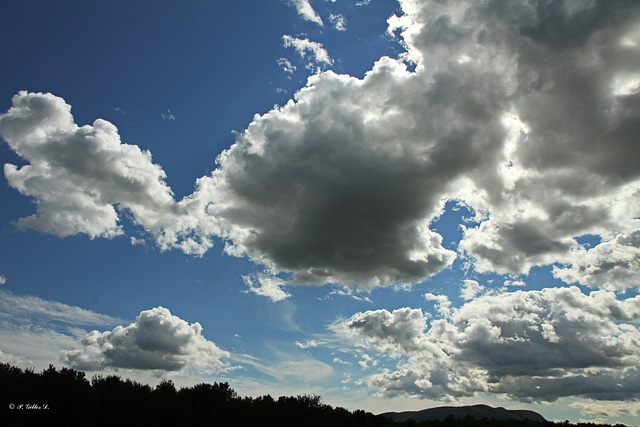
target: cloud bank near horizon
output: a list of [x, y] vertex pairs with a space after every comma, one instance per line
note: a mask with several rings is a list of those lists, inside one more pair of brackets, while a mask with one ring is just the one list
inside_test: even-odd
[[547, 288], [540, 291], [488, 292], [452, 310], [448, 297], [427, 294], [427, 299], [436, 301], [441, 315], [434, 318], [420, 309], [406, 307], [390, 311], [383, 309], [358, 313], [334, 323], [331, 328], [338, 340], [349, 348], [361, 348], [365, 357], [391, 361], [392, 368], [383, 367], [366, 376], [366, 384], [380, 390], [387, 397], [410, 395], [437, 400], [451, 400], [480, 393], [506, 395], [512, 399], [525, 402], [554, 401], [563, 396], [578, 396], [600, 400], [616, 400], [637, 399], [640, 394], [638, 365], [640, 361], [640, 332], [634, 324], [640, 319], [640, 296], [620, 300], [613, 292], [601, 290], [585, 294], [576, 287]]
[[[554, 265], [554, 274], [565, 282], [615, 290], [636, 286], [640, 262], [640, 185], [637, 136], [640, 126], [640, 34], [635, 28], [640, 19], [640, 6], [634, 2], [587, 2], [454, 4], [401, 0], [402, 14], [389, 18], [389, 35], [400, 37], [407, 51], [398, 59], [381, 57], [362, 80], [328, 71], [313, 75], [292, 101], [256, 118], [218, 158], [215, 171], [197, 180], [194, 193], [176, 202], [160, 165], [154, 164], [150, 153], [121, 142], [115, 125], [98, 118], [92, 125], [77, 126], [65, 101], [53, 95], [21, 92], [13, 98], [13, 107], [0, 117], [0, 136], [29, 164], [19, 167], [7, 163], [4, 170], [9, 185], [36, 201], [37, 214], [17, 220], [16, 225], [62, 236], [78, 234], [108, 238], [123, 234], [121, 219], [125, 211], [153, 237], [161, 250], [176, 248], [200, 256], [212, 247], [214, 238], [224, 239], [226, 253], [250, 258], [272, 272], [293, 272], [290, 284], [329, 283], [365, 289], [394, 284], [421, 282], [450, 266], [458, 257], [467, 260], [477, 273], [527, 274], [533, 266]], [[467, 224], [457, 252], [443, 247], [441, 235], [429, 228], [449, 199], [460, 202], [475, 212], [478, 225]], [[597, 236], [600, 243], [591, 248], [577, 243], [585, 235]], [[301, 12], [308, 2], [296, 2]], [[282, 292], [263, 292], [283, 298]]]

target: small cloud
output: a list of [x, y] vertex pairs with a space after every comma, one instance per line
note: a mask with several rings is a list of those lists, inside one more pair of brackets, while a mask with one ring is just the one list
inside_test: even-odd
[[309, 53], [315, 63], [323, 63], [327, 65], [333, 64], [333, 59], [331, 59], [326, 49], [324, 48], [322, 43], [314, 42], [307, 39], [301, 39], [288, 35], [284, 35], [282, 38], [284, 47], [294, 47], [296, 51], [300, 54], [302, 58], [306, 58]]
[[297, 346], [303, 349], [312, 348], [318, 347], [319, 343], [315, 340], [309, 340], [305, 342], [296, 341], [295, 343], [296, 345]]
[[431, 293], [425, 293], [424, 298], [428, 301], [435, 301], [435, 308], [442, 316], [446, 317], [450, 316], [452, 303], [451, 302], [446, 295], [438, 295]]
[[329, 17], [330, 22], [333, 24], [335, 29], [339, 31], [346, 31], [346, 17], [342, 14], [330, 14]]
[[348, 361], [345, 361], [339, 358], [340, 357], [336, 357], [333, 359], [333, 363], [335, 363], [345, 365], [351, 365], [352, 363]]
[[362, 356], [362, 360], [357, 363], [363, 368], [361, 369], [366, 370], [372, 367], [374, 367], [378, 365], [378, 360], [375, 359], [371, 356], [367, 354], [363, 354]]
[[365, 6], [369, 5], [371, 0], [363, 0], [356, 2], [355, 6]]
[[504, 285], [504, 286], [509, 287], [523, 287], [526, 285], [524, 281], [520, 280], [505, 280]]
[[132, 236], [130, 239], [131, 245], [134, 246], [146, 246], [146, 242], [144, 239], [140, 239]]
[[126, 111], [119, 107], [117, 107], [116, 106], [115, 111], [124, 116], [128, 115], [127, 114]]
[[163, 120], [170, 120], [175, 121], [176, 119], [175, 115], [168, 109], [166, 113], [161, 113], [161, 116]]
[[464, 280], [460, 295], [465, 301], [469, 301], [473, 299], [484, 291], [485, 287], [481, 285], [475, 280]]
[[282, 57], [277, 60], [278, 65], [282, 68], [285, 73], [292, 74], [296, 71], [297, 67], [290, 62], [287, 58]]
[[334, 295], [343, 296], [349, 297], [357, 301], [361, 301], [365, 302], [372, 303], [372, 300], [368, 297], [361, 297], [356, 294], [357, 290], [346, 288], [336, 288], [331, 291], [328, 296], [329, 297]]
[[0, 275], [0, 285], [2, 285], [6, 284], [7, 280], [5, 276], [4, 275]]
[[270, 298], [274, 302], [282, 301], [292, 296], [281, 288], [286, 283], [281, 279], [275, 276], [262, 273], [251, 276], [243, 276], [244, 282], [250, 287], [246, 292], [250, 292]]
[[291, 2], [296, 9], [299, 15], [304, 19], [308, 21], [313, 22], [321, 26], [324, 25], [322, 20], [318, 13], [315, 11], [309, 2], [309, 0], [291, 0]]

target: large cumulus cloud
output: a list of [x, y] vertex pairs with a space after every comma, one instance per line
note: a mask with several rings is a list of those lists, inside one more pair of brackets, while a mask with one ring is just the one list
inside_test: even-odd
[[[402, 281], [418, 282], [450, 265], [456, 255], [442, 248], [440, 236], [428, 227], [439, 213], [443, 199], [458, 199], [475, 209], [482, 224], [465, 230], [459, 253], [473, 261], [477, 272], [527, 273], [532, 266], [559, 263], [569, 266], [583, 262], [576, 238], [586, 234], [598, 234], [605, 245], [638, 229], [639, 197], [637, 132], [640, 118], [638, 86], [640, 58], [638, 33], [634, 29], [640, 17], [639, 6], [632, 2], [488, 2], [468, 4], [403, 0], [403, 15], [390, 19], [390, 31], [399, 31], [408, 50], [403, 59], [416, 62], [416, 72], [408, 72], [401, 62], [383, 57], [361, 81], [329, 72], [313, 76], [292, 102], [254, 120], [233, 147], [219, 157], [219, 169], [200, 183], [200, 191], [226, 195], [223, 202], [209, 205], [210, 212], [223, 220], [231, 252], [246, 254], [272, 267], [296, 272], [294, 281], [356, 283], [365, 287]], [[629, 282], [600, 284], [606, 288], [638, 285]], [[633, 273], [638, 269], [629, 263], [619, 266]], [[627, 92], [619, 87], [623, 78]]]
[[[422, 282], [452, 264], [457, 255], [468, 259], [478, 272], [525, 274], [534, 266], [556, 264], [560, 279], [613, 289], [637, 286], [637, 257], [617, 259], [614, 272], [602, 257], [605, 253], [633, 253], [640, 219], [640, 181], [638, 133], [640, 126], [640, 34], [640, 4], [633, 1], [548, 2], [490, 1], [469, 3], [401, 0], [402, 13], [389, 19], [389, 34], [401, 38], [407, 52], [399, 59], [381, 58], [362, 80], [328, 71], [314, 75], [289, 103], [257, 117], [217, 161], [217, 169], [197, 181], [195, 193], [176, 203], [160, 168], [139, 148], [120, 143], [114, 127], [103, 120], [81, 128], [72, 123], [66, 103], [49, 95], [19, 94], [14, 107], [0, 119], [0, 133], [30, 165], [4, 168], [10, 185], [38, 200], [38, 215], [18, 221], [22, 225], [62, 235], [83, 232], [95, 237], [120, 234], [116, 207], [132, 211], [135, 220], [154, 235], [162, 248], [180, 247], [187, 253], [202, 254], [211, 247], [213, 235], [225, 239], [227, 253], [251, 258], [273, 272], [293, 272], [292, 283], [335, 283], [366, 288], [400, 282]], [[441, 214], [445, 200], [459, 200], [475, 211], [479, 225], [466, 228], [457, 253], [442, 247], [442, 237], [429, 226]], [[589, 250], [576, 242], [585, 234], [600, 236], [602, 247]]]
[[419, 309], [403, 308], [392, 311], [376, 310], [359, 313], [331, 325], [333, 332], [346, 343], [375, 352], [391, 360], [391, 364], [368, 376], [368, 383], [389, 396], [406, 394], [435, 399], [449, 399], [482, 393], [505, 394], [512, 398], [525, 401], [552, 401], [562, 396], [572, 395], [603, 399], [621, 400], [640, 396], [638, 364], [640, 360], [640, 332], [635, 324], [640, 317], [640, 297], [619, 300], [613, 292], [602, 290], [584, 294], [576, 287], [484, 295], [449, 312], [441, 318], [431, 319]]
[[202, 327], [198, 322], [190, 324], [176, 316], [172, 315], [167, 308], [157, 307], [150, 310], [142, 311], [134, 322], [124, 327], [118, 326], [111, 331], [102, 332], [92, 331], [81, 340], [81, 345], [79, 349], [63, 352], [61, 358], [63, 362], [75, 368], [93, 371], [108, 368], [171, 371], [187, 370], [194, 369], [212, 371], [222, 371], [230, 366], [225, 360], [230, 355], [202, 336]]
[[[220, 156], [218, 169], [210, 176], [200, 180], [194, 198], [215, 194], [218, 199], [208, 206], [209, 211], [225, 224], [224, 232], [231, 244], [227, 251], [245, 254], [275, 268], [296, 272], [293, 282], [334, 282], [364, 286], [386, 285], [398, 281], [420, 281], [452, 263], [456, 254], [443, 248], [441, 236], [429, 229], [429, 221], [440, 212], [442, 198], [451, 182], [468, 168], [486, 163], [489, 169], [493, 166], [491, 153], [498, 147], [503, 133], [499, 116], [472, 118], [462, 127], [444, 121], [444, 116], [464, 100], [444, 91], [436, 96], [440, 103], [430, 103], [428, 112], [423, 105], [425, 93], [442, 88], [428, 85], [398, 62], [387, 58], [379, 61], [363, 80], [327, 73], [312, 78], [309, 85], [298, 93], [296, 101], [256, 119], [234, 145]], [[471, 86], [476, 79], [468, 69], [454, 78]], [[492, 86], [477, 87], [478, 96], [492, 97]], [[451, 149], [462, 154], [454, 157]]]
[[[636, 138], [640, 118], [638, 90], [619, 91], [620, 76], [633, 75], [637, 86], [640, 76], [635, 72], [640, 64], [637, 33], [638, 5], [631, 2], [568, 2], [509, 3], [508, 7], [501, 8], [499, 2], [490, 2], [480, 10], [482, 19], [486, 17], [495, 24], [490, 28], [485, 25], [477, 34], [478, 39], [500, 48], [500, 57], [508, 56], [513, 63], [507, 74], [514, 85], [511, 101], [512, 111], [521, 123], [521, 134], [505, 147], [509, 163], [504, 186], [486, 187], [487, 199], [477, 203], [478, 208], [485, 202], [489, 219], [478, 228], [467, 230], [461, 248], [476, 259], [479, 271], [526, 273], [531, 266], [556, 262], [573, 263], [572, 238], [588, 233], [599, 234], [606, 245], [619, 233], [631, 233], [638, 229], [638, 169], [633, 162], [640, 154]], [[459, 24], [449, 23], [460, 32], [469, 24], [462, 18]], [[417, 42], [425, 43], [428, 37], [415, 35]]]

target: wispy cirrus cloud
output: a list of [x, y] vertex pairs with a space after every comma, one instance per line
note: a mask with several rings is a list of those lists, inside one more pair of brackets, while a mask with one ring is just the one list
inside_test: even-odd
[[20, 295], [7, 291], [0, 291], [0, 360], [26, 368], [31, 367], [44, 368], [54, 361], [59, 360], [60, 351], [71, 350], [76, 344], [78, 337], [86, 333], [85, 327], [112, 327], [123, 320], [78, 307], [29, 295]]
[[121, 321], [121, 319], [55, 301], [47, 300], [35, 296], [27, 295], [18, 295], [9, 291], [0, 291], [0, 319], [10, 320], [15, 323], [25, 323], [47, 325], [54, 323], [78, 326], [112, 325]]

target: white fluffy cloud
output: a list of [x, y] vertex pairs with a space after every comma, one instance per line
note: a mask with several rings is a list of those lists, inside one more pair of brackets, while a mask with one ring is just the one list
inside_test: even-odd
[[177, 246], [188, 253], [201, 254], [213, 245], [203, 232], [207, 227], [187, 211], [188, 207], [175, 201], [171, 190], [164, 181], [166, 174], [159, 165], [152, 163], [151, 152], [141, 150], [138, 146], [121, 143], [117, 128], [106, 120], [98, 119], [91, 125], [77, 126], [71, 114], [71, 108], [63, 99], [50, 94], [22, 92], [14, 96], [12, 108], [0, 117], [0, 134], [14, 151], [30, 163], [21, 167], [10, 164], [4, 164], [5, 176], [10, 186], [35, 199], [38, 213], [18, 220], [16, 224], [63, 237], [83, 233], [93, 237], [112, 237], [123, 233], [119, 218], [124, 210], [130, 211], [135, 221], [155, 236], [158, 246], [165, 250]]
[[[640, 3], [631, 1], [557, 2], [432, 2], [401, 0], [402, 14], [389, 18], [389, 33], [400, 38], [408, 51], [399, 60], [382, 57], [362, 80], [328, 71], [314, 75], [289, 103], [257, 117], [217, 161], [217, 170], [197, 181], [195, 193], [178, 202], [174, 201], [161, 168], [151, 162], [150, 154], [133, 145], [121, 144], [114, 126], [100, 119], [91, 126], [75, 126], [65, 102], [50, 95], [20, 93], [14, 100], [14, 107], [0, 119], [0, 133], [14, 150], [30, 163], [20, 168], [4, 165], [9, 185], [36, 199], [38, 214], [18, 221], [19, 225], [61, 235], [86, 233], [93, 237], [119, 235], [118, 210], [130, 209], [136, 222], [153, 234], [162, 249], [175, 247], [200, 255], [211, 247], [213, 235], [226, 240], [227, 253], [248, 257], [272, 270], [294, 272], [292, 283], [335, 283], [366, 288], [400, 282], [422, 282], [452, 264], [457, 256], [465, 257], [478, 272], [525, 274], [534, 266], [557, 264], [556, 275], [564, 280], [616, 290], [638, 285], [637, 232], [640, 227], [640, 145], [636, 143], [640, 120], [640, 96], [636, 78], [640, 63]], [[443, 248], [441, 235], [430, 229], [431, 222], [441, 214], [445, 200], [458, 200], [475, 211], [479, 225], [466, 227], [458, 253]], [[333, 62], [321, 44], [284, 35], [283, 42], [322, 65]], [[598, 235], [603, 243], [587, 251], [577, 243], [579, 236]], [[309, 1], [299, 1], [295, 7], [311, 16]], [[406, 62], [414, 63], [416, 71], [408, 71]]]
[[127, 369], [173, 371], [194, 369], [212, 371], [222, 371], [230, 365], [223, 359], [230, 357], [228, 352], [222, 350], [202, 336], [202, 327], [198, 322], [190, 324], [176, 316], [172, 315], [167, 308], [157, 307], [150, 310], [142, 311], [134, 322], [125, 327], [118, 326], [111, 331], [101, 332], [94, 330], [81, 340], [81, 348], [62, 353], [62, 361], [75, 368], [93, 371], [108, 368], [122, 368]]
[[359, 313], [332, 325], [334, 332], [346, 342], [356, 346], [375, 350], [393, 361], [394, 368], [385, 367], [368, 376], [368, 383], [380, 389], [388, 396], [406, 394], [435, 399], [445, 399], [472, 395], [477, 392], [501, 394], [523, 401], [550, 401], [569, 395], [590, 397], [596, 399], [622, 399], [639, 396], [640, 331], [634, 323], [640, 319], [640, 296], [620, 301], [614, 293], [602, 290], [584, 294], [576, 287], [566, 288], [550, 288], [539, 291], [520, 291], [495, 295], [485, 295], [463, 305], [442, 318], [430, 319], [419, 309], [403, 308], [392, 311], [378, 310]]
[[308, 0], [291, 0], [291, 2], [296, 9], [299, 15], [304, 19], [322, 26], [324, 25], [322, 20], [320, 16], [313, 8]]
[[[0, 118], [0, 129], [3, 137], [14, 151], [30, 163], [19, 168], [7, 163], [4, 171], [9, 185], [36, 199], [39, 214], [18, 220], [18, 225], [33, 228], [63, 236], [79, 233], [85, 233], [92, 237], [109, 237], [122, 233], [115, 207], [116, 203], [131, 210], [143, 222], [147, 213], [158, 216], [172, 208], [174, 203], [170, 190], [164, 182], [165, 175], [161, 168], [151, 162], [151, 154], [133, 145], [122, 144], [115, 126], [99, 118], [93, 124], [80, 127], [75, 124], [68, 105], [62, 99], [49, 94], [19, 92], [13, 99], [13, 107]], [[154, 227], [151, 220], [148, 227]]]
[[464, 300], [468, 301], [473, 299], [484, 290], [484, 287], [474, 280], [464, 280], [461, 291], [461, 296]]
[[581, 283], [589, 286], [615, 290], [620, 290], [630, 287], [640, 287], [640, 278], [638, 274], [640, 270], [640, 230], [628, 236], [620, 235], [591, 249], [578, 248], [573, 255], [572, 265], [568, 267], [554, 267], [554, 275], [567, 283]]

